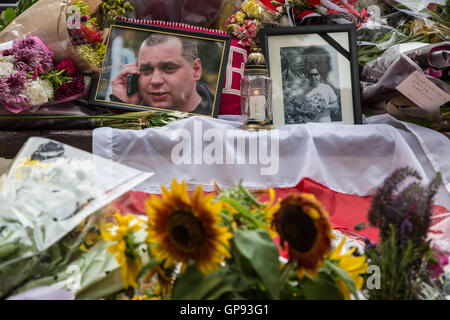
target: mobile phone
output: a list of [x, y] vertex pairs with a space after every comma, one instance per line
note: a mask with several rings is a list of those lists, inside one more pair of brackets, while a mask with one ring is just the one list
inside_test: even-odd
[[130, 96], [138, 92], [138, 81], [139, 75], [137, 74], [128, 74], [127, 77], [127, 95]]

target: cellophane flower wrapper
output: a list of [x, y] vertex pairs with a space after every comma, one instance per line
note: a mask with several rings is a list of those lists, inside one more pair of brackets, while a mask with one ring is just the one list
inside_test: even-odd
[[[121, 195], [147, 179], [152, 175], [113, 162], [58, 142], [42, 138], [30, 138], [19, 153], [7, 174], [1, 177], [0, 184], [0, 297], [6, 295], [13, 289], [23, 284], [32, 277], [45, 274], [66, 259], [67, 250], [62, 249], [65, 245], [62, 240], [82, 222], [103, 207]], [[70, 243], [77, 243], [79, 239], [70, 239]]]
[[357, 32], [359, 49], [358, 52], [360, 66], [376, 58], [386, 50], [394, 45], [409, 42], [413, 42], [436, 43], [442, 41], [450, 41], [449, 7], [444, 4], [438, 4], [428, 0], [407, 0], [397, 1], [391, 0], [387, 1], [375, 0], [360, 0], [357, 6], [361, 9], [366, 9], [369, 17], [366, 22], [359, 27]]
[[111, 295], [123, 289], [121, 278], [119, 265], [115, 259], [107, 250], [108, 243], [103, 240], [100, 240], [85, 253], [58, 268], [56, 268], [38, 279], [31, 279], [14, 291], [11, 295], [17, 295], [36, 288], [46, 286], [53, 288], [71, 292], [75, 299], [100, 299]]
[[[368, 63], [363, 67], [361, 72], [362, 88], [362, 100], [366, 103], [374, 103], [388, 99], [398, 94], [394, 88], [414, 72], [418, 71], [422, 73], [429, 68], [425, 66], [420, 66], [416, 63], [411, 58], [417, 50], [402, 50], [401, 45], [395, 45], [390, 48], [382, 55], [378, 58]], [[450, 88], [445, 82], [427, 74], [427, 77], [443, 90], [449, 93]], [[426, 55], [426, 52], [422, 54]]]
[[54, 53], [56, 62], [60, 62], [64, 57], [74, 61], [78, 71], [86, 74], [99, 73], [102, 69], [87, 61], [75, 48], [69, 35], [67, 24], [67, 7], [74, 1], [62, 0], [40, 0], [21, 14], [2, 31], [0, 33], [0, 43], [7, 42], [28, 35], [39, 37], [46, 46]]

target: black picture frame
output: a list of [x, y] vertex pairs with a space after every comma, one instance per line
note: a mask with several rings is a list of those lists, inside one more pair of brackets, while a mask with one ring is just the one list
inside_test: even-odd
[[[218, 116], [222, 90], [225, 76], [229, 52], [231, 44], [231, 36], [200, 31], [194, 31], [195, 29], [199, 30], [202, 28], [194, 27], [190, 30], [179, 28], [161, 26], [135, 22], [116, 20], [111, 26], [110, 32], [106, 45], [106, 51], [105, 58], [102, 64], [102, 71], [98, 76], [94, 78], [90, 93], [89, 104], [102, 107], [135, 111], [154, 110], [160, 112], [178, 111], [192, 115], [196, 115], [207, 116], [216, 118]], [[203, 96], [208, 95], [209, 97], [207, 107], [201, 109], [202, 113], [194, 112], [200, 108], [197, 107], [193, 112], [189, 112], [173, 109], [144, 105], [145, 101], [140, 97], [140, 103], [136, 104], [124, 102], [112, 94], [112, 87], [111, 82], [117, 75], [117, 68], [118, 64], [113, 64], [112, 44], [118, 34], [123, 38], [129, 41], [130, 37], [134, 39], [144, 39], [152, 33], [165, 34], [180, 37], [185, 37], [193, 39], [197, 41], [199, 49], [199, 57], [202, 62], [202, 77], [196, 84], [197, 93], [199, 90], [199, 83], [203, 78], [205, 72], [204, 61], [208, 64], [209, 68], [208, 79], [214, 80], [203, 83], [201, 90], [207, 89], [208, 94], [201, 96], [203, 104]], [[119, 71], [124, 64], [122, 61], [124, 57], [124, 48], [128, 51], [134, 53], [135, 61], [137, 60], [140, 46], [143, 41], [136, 40], [133, 46], [129, 47], [122, 47], [121, 52]], [[129, 88], [133, 87], [133, 80], [131, 76], [127, 81]], [[134, 87], [139, 87], [134, 80]], [[121, 34], [126, 30], [129, 34]], [[116, 73], [114, 76], [113, 72], [114, 67]], [[186, 24], [182, 26], [186, 29]], [[212, 72], [216, 69], [217, 73]], [[121, 39], [125, 43], [126, 40]], [[210, 105], [212, 105], [209, 113]]]
[[[273, 82], [272, 99], [273, 120], [275, 127], [286, 124], [293, 124], [310, 122], [324, 122], [354, 124], [362, 124], [362, 118], [360, 88], [357, 49], [356, 24], [337, 24], [335, 25], [321, 25], [290, 27], [266, 28], [261, 30], [261, 44]], [[322, 76], [324, 68], [328, 76], [331, 72], [334, 76], [334, 83], [339, 85], [331, 85], [321, 79], [323, 83], [334, 90], [335, 94], [328, 94], [337, 98], [339, 108], [334, 115], [321, 118], [317, 121], [318, 115], [313, 119], [314, 113], [311, 108], [311, 104], [302, 104], [297, 101], [307, 101], [308, 92], [307, 85], [302, 86], [306, 80], [305, 70], [311, 69], [318, 65], [316, 72]], [[330, 70], [326, 71], [326, 65], [330, 65]], [[349, 110], [349, 102], [351, 98], [351, 110]], [[315, 77], [311, 74], [307, 74], [309, 78]], [[328, 61], [322, 64], [320, 59]], [[308, 80], [309, 88], [313, 87]], [[351, 86], [351, 90], [347, 87]]]

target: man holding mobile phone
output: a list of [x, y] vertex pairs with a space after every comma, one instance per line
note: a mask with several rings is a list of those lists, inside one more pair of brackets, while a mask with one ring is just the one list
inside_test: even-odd
[[120, 73], [112, 82], [112, 90], [111, 101], [135, 105], [144, 105], [152, 107], [207, 115], [211, 114], [214, 99], [214, 95], [203, 83], [199, 82], [202, 74], [202, 67], [198, 52], [196, 40], [191, 38], [157, 33], [152, 33], [141, 45], [137, 61], [135, 63], [122, 66]]

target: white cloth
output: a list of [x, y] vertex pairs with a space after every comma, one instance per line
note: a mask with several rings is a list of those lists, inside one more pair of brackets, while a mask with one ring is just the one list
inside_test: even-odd
[[[381, 115], [368, 118], [365, 125], [351, 125], [320, 123], [310, 123], [298, 125], [286, 125], [272, 131], [252, 132], [235, 129], [240, 125], [235, 122], [205, 117], [193, 117], [170, 124], [164, 128], [153, 128], [140, 131], [105, 128], [95, 129], [93, 133], [93, 150], [94, 154], [119, 162], [143, 171], [155, 172], [154, 176], [138, 186], [134, 190], [152, 193], [160, 193], [160, 184], [170, 185], [172, 178], [185, 179], [191, 191], [199, 184], [203, 184], [206, 191], [212, 189], [212, 180], [224, 187], [229, 187], [237, 184], [241, 178], [244, 185], [250, 188], [285, 187], [295, 186], [301, 179], [307, 177], [338, 192], [363, 196], [372, 194], [395, 169], [407, 166], [416, 170], [422, 177], [422, 184], [428, 183], [440, 170], [446, 188], [440, 188], [435, 203], [450, 209], [450, 140], [438, 132], [412, 124], [400, 122], [388, 115]], [[183, 154], [190, 159], [191, 164], [175, 164], [180, 161], [180, 156], [173, 157], [174, 152], [180, 149], [180, 141], [185, 141], [185, 146], [189, 145], [191, 154]], [[216, 154], [216, 161], [212, 161], [209, 155], [214, 135], [223, 145], [223, 154]], [[244, 149], [238, 152], [239, 145], [226, 135], [231, 133], [246, 135]], [[264, 151], [266, 143], [269, 151], [279, 155], [278, 163], [262, 152], [262, 156], [256, 156], [258, 151]], [[260, 139], [260, 146], [256, 150], [251, 142]], [[190, 141], [180, 138], [180, 134], [190, 137]], [[229, 151], [235, 151], [234, 156], [225, 157]]]

